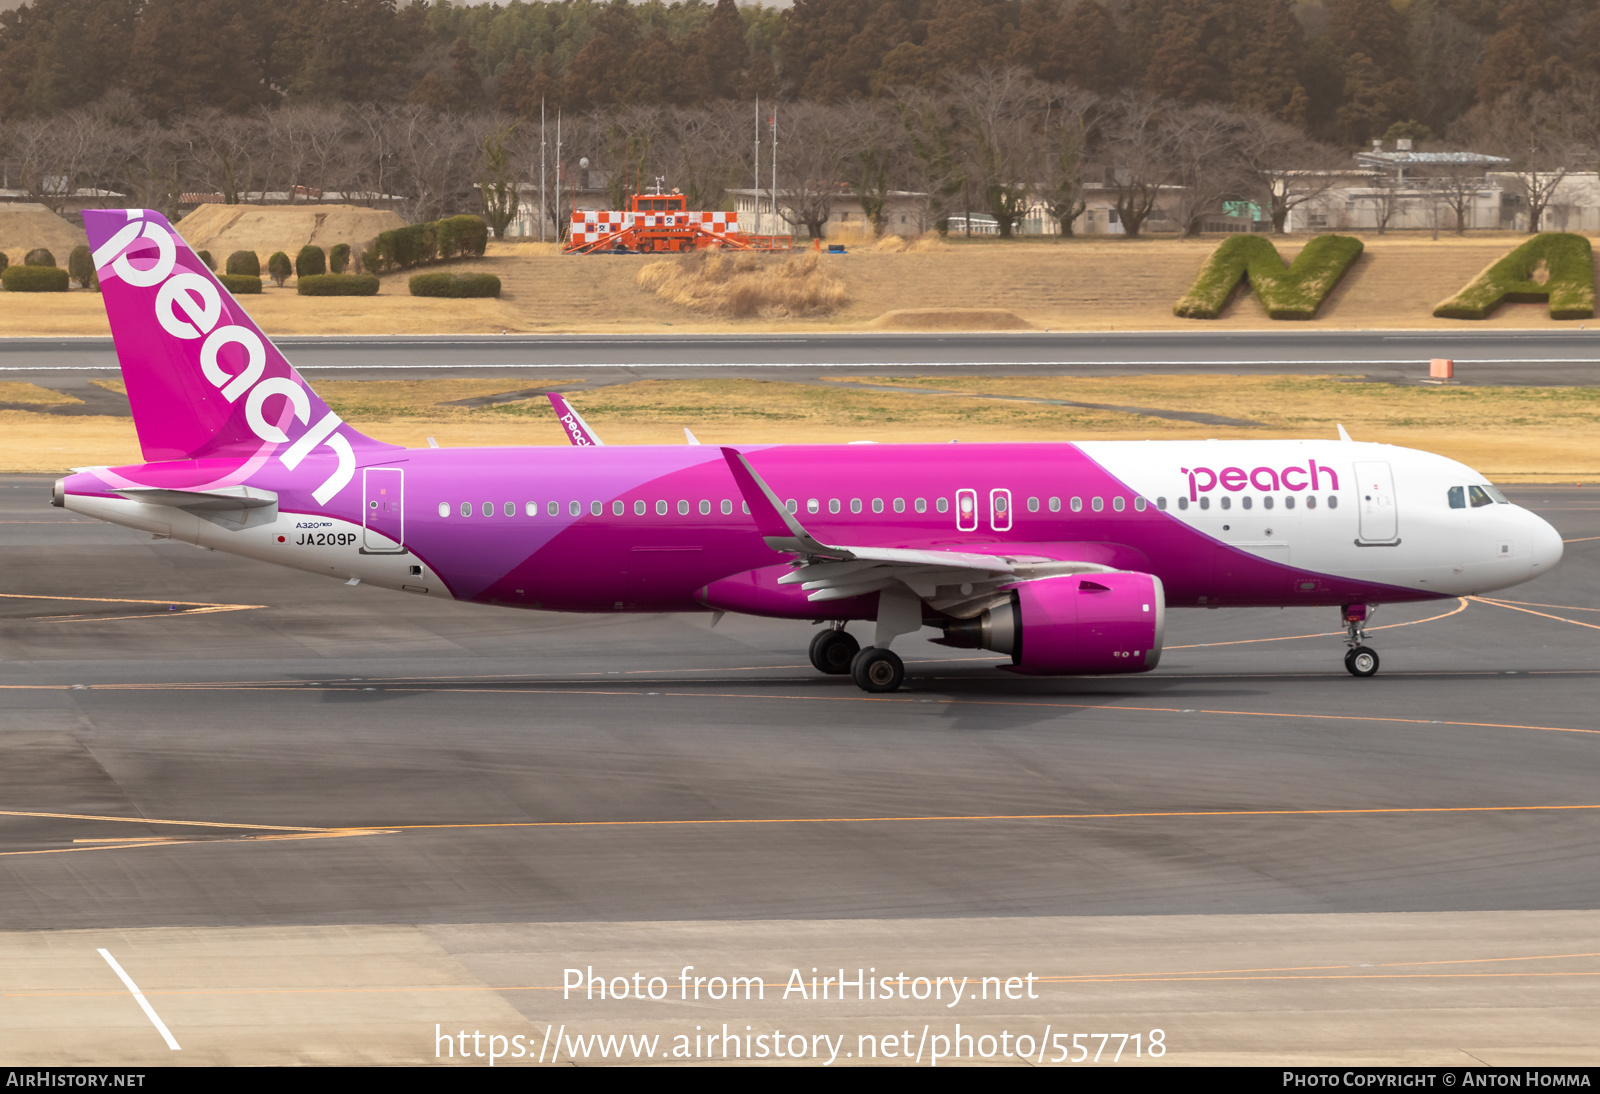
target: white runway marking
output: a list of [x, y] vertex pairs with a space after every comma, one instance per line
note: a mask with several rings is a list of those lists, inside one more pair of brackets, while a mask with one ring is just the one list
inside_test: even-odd
[[166, 1026], [134, 982], [105, 948], [99, 948], [98, 952], [122, 981], [161, 1035], [170, 1049], [176, 1051], [180, 1050], [180, 1046]]

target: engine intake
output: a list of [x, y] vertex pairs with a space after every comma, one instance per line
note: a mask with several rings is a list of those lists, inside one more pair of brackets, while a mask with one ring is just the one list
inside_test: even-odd
[[1012, 656], [1008, 670], [1030, 675], [1107, 674], [1149, 671], [1158, 665], [1164, 636], [1164, 591], [1160, 579], [1151, 574], [1126, 572], [1063, 576], [1019, 583], [1010, 589], [1010, 600], [969, 619], [946, 624], [943, 644], [964, 648], [984, 648]]

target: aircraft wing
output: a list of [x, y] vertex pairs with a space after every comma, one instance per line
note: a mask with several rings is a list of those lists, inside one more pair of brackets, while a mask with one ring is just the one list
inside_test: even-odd
[[726, 446], [722, 451], [764, 540], [771, 548], [798, 556], [794, 570], [778, 579], [781, 584], [800, 584], [813, 602], [835, 601], [903, 585], [935, 609], [961, 618], [979, 614], [1002, 596], [1002, 588], [1018, 581], [1074, 573], [1110, 571], [1114, 568], [1093, 562], [1055, 559], [1036, 555], [823, 544], [807, 531], [754, 470], [744, 454]]
[[582, 418], [559, 393], [549, 392], [547, 396], [555, 409], [560, 423], [574, 446], [603, 446], [604, 444]]

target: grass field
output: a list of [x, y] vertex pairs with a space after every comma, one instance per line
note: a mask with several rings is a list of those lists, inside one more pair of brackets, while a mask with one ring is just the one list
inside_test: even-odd
[[[702, 315], [636, 284], [638, 272], [656, 259], [639, 256], [561, 256], [554, 244], [491, 243], [487, 258], [440, 269], [480, 270], [500, 276], [504, 291], [498, 300], [418, 300], [407, 295], [407, 272], [386, 277], [379, 295], [371, 298], [309, 298], [268, 284], [261, 295], [246, 298], [245, 307], [268, 334], [383, 334], [532, 332], [648, 332], [862, 330], [890, 312], [923, 312], [928, 329], [953, 329], [930, 312], [963, 309], [982, 327], [984, 314], [1012, 313], [1028, 326], [1054, 330], [1159, 330], [1282, 329], [1249, 293], [1238, 295], [1218, 320], [1179, 319], [1171, 311], [1220, 239], [1209, 237], [1197, 240], [1092, 238], [1008, 243], [955, 241], [939, 249], [896, 252], [861, 246], [845, 255], [819, 258], [843, 287], [844, 305], [826, 316], [734, 319]], [[1484, 321], [1436, 319], [1431, 310], [1528, 237], [1507, 232], [1432, 239], [1424, 232], [1362, 237], [1366, 250], [1305, 329], [1413, 329], [1540, 328], [1558, 324], [1541, 304], [1509, 304]], [[0, 294], [0, 336], [108, 333], [98, 296], [76, 289], [66, 294]], [[1304, 236], [1273, 239], [1285, 259], [1291, 259], [1307, 241]]]
[[[1429, 450], [1460, 460], [1500, 481], [1600, 481], [1600, 447], [1594, 440], [1600, 388], [1394, 386], [1345, 377], [1146, 376], [1122, 378], [963, 377], [889, 378], [864, 375], [810, 383], [746, 380], [645, 381], [570, 392], [567, 397], [609, 444], [680, 444], [686, 425], [705, 443], [905, 442], [1334, 437], [1341, 422], [1355, 438]], [[319, 393], [353, 425], [382, 440], [421, 448], [431, 435], [444, 447], [491, 445], [558, 445], [567, 443], [543, 397], [475, 407], [448, 404], [506, 392], [562, 387], [579, 381], [559, 374], [521, 374], [496, 378], [318, 383]], [[0, 410], [0, 471], [59, 471], [66, 467], [137, 462], [140, 458], [132, 421], [125, 418], [54, 415], [42, 410]], [[1237, 420], [1237, 425], [1204, 424], [1160, 416], [1172, 413], [1201, 413]], [[25, 384], [0, 389], [0, 402], [29, 402]]]

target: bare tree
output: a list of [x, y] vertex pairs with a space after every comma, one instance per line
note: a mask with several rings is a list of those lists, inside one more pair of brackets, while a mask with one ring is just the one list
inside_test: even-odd
[[848, 181], [872, 227], [875, 238], [884, 235], [886, 210], [895, 177], [904, 173], [908, 154], [905, 131], [892, 111], [880, 101], [858, 100], [847, 105], [842, 112], [842, 128], [849, 148], [845, 163]]
[[221, 194], [224, 204], [239, 204], [246, 194], [261, 189], [261, 175], [266, 152], [262, 118], [226, 115], [213, 107], [186, 115], [176, 121], [175, 127], [179, 138], [188, 149], [186, 172], [199, 190]]
[[405, 207], [409, 220], [432, 221], [478, 204], [472, 194], [473, 168], [489, 123], [478, 117], [440, 113], [420, 105], [410, 104], [394, 112], [393, 147], [398, 174], [407, 193]]
[[1203, 103], [1190, 106], [1171, 106], [1165, 124], [1174, 162], [1174, 180], [1178, 187], [1170, 201], [1172, 218], [1181, 225], [1184, 237], [1197, 236], [1202, 229], [1204, 217], [1220, 208], [1222, 201], [1250, 189], [1241, 167], [1240, 140], [1243, 118], [1218, 104]]
[[1585, 119], [1574, 117], [1561, 97], [1541, 92], [1516, 89], [1507, 92], [1492, 104], [1473, 108], [1464, 127], [1474, 144], [1487, 151], [1508, 157], [1512, 161], [1506, 171], [1513, 191], [1527, 210], [1527, 229], [1531, 234], [1540, 231], [1545, 213], [1573, 168], [1591, 155], [1574, 127], [1588, 123]]
[[1072, 236], [1074, 222], [1087, 208], [1084, 190], [1086, 154], [1094, 122], [1093, 115], [1098, 100], [1093, 94], [1067, 85], [1059, 85], [1052, 88], [1043, 131], [1044, 151], [1041, 198], [1046, 208], [1058, 222], [1061, 236]]
[[834, 204], [847, 186], [847, 163], [851, 150], [845, 133], [841, 132], [842, 108], [804, 100], [785, 104], [780, 115], [780, 153], [777, 201], [780, 209], [792, 224], [803, 224], [812, 238], [821, 239], [825, 225], [832, 215]]
[[1251, 113], [1242, 116], [1236, 146], [1240, 169], [1250, 189], [1267, 207], [1276, 234], [1284, 234], [1289, 219], [1295, 208], [1320, 202], [1333, 186], [1340, 170], [1348, 164], [1348, 157], [1336, 150], [1308, 139], [1296, 128], [1266, 115]]
[[1109, 103], [1106, 134], [1097, 158], [1103, 172], [1106, 185], [1114, 191], [1114, 204], [1127, 237], [1137, 237], [1177, 173], [1172, 146], [1172, 131], [1166, 124], [1166, 104], [1149, 94], [1128, 92]]
[[[896, 105], [906, 134], [910, 156], [908, 166], [915, 181], [914, 187], [928, 193], [932, 218], [941, 231], [946, 231], [950, 214], [957, 208], [956, 197], [970, 194], [968, 170], [957, 139], [957, 128], [948, 99], [927, 91], [901, 88], [896, 90]], [[967, 222], [970, 235], [970, 215]]]
[[967, 176], [980, 196], [984, 208], [996, 220], [1000, 237], [1010, 239], [1027, 209], [1029, 192], [1042, 172], [1042, 147], [1039, 135], [1049, 100], [1045, 87], [1020, 68], [984, 69], [975, 74], [953, 79], [953, 107], [959, 122], [960, 141], [968, 163]]

